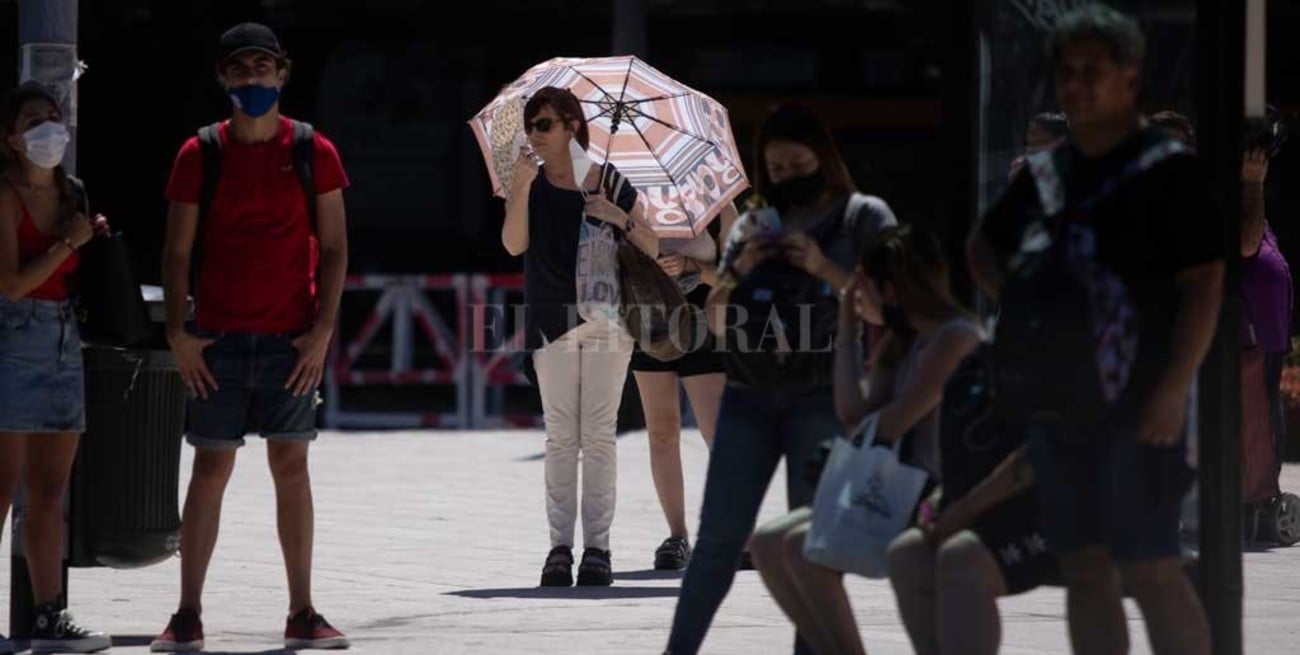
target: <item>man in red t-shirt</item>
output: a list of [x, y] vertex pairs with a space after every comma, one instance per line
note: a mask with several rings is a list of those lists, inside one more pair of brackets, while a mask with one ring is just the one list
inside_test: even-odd
[[[232, 117], [218, 125], [220, 170], [205, 172], [218, 182], [201, 217], [205, 159], [199, 137], [190, 138], [179, 151], [165, 194], [169, 201], [163, 270], [169, 342], [189, 394], [187, 440], [197, 449], [182, 522], [183, 553], [179, 610], [150, 648], [156, 652], [202, 650], [201, 593], [218, 532], [223, 494], [245, 434], [255, 431], [267, 440], [268, 458], [276, 489], [278, 528], [289, 580], [290, 605], [285, 637], [286, 648], [343, 648], [349, 641], [313, 610], [310, 592], [314, 507], [307, 468], [308, 445], [316, 437], [317, 394], [346, 276], [347, 247], [343, 190], [349, 184], [334, 145], [317, 132], [311, 139], [314, 195], [307, 192], [294, 160], [294, 123], [279, 113], [278, 99], [291, 65], [272, 30], [262, 25], [245, 22], [221, 36], [216, 72], [234, 107]], [[193, 271], [197, 314], [195, 324], [187, 327], [184, 314]], [[307, 203], [315, 203], [315, 221]]]

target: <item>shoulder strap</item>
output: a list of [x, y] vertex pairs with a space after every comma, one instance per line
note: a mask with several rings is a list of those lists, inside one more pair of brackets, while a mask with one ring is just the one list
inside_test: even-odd
[[293, 164], [303, 190], [313, 231], [317, 229], [317, 197], [314, 181], [314, 160], [315, 156], [314, 129], [310, 123], [292, 120], [293, 132]]
[[220, 121], [200, 128], [198, 132], [198, 136], [202, 161], [202, 171], [199, 204], [199, 222], [202, 223], [207, 217], [211, 207], [221, 175], [221, 164], [222, 158], [220, 136]]
[[84, 183], [80, 178], [70, 175], [66, 177], [70, 187], [72, 198], [79, 211], [89, 216], [90, 213], [89, 208], [88, 197]]
[[855, 232], [862, 210], [868, 202], [868, 198], [864, 193], [856, 192], [852, 192], [847, 203], [843, 220], [841, 232], [844, 234], [851, 235]]
[[613, 203], [617, 204], [617, 200], [627, 182], [626, 178], [611, 164], [607, 163], [602, 166], [601, 185], [604, 192], [608, 200]]
[[[1052, 217], [1064, 210], [1067, 204], [1066, 190], [1064, 185], [1062, 171], [1067, 165], [1068, 152], [1065, 145], [1063, 145], [1025, 157], [1026, 167], [1033, 179], [1045, 217]], [[1190, 154], [1190, 149], [1178, 140], [1165, 137], [1149, 137], [1148, 142], [1138, 156], [1130, 161], [1118, 172], [1106, 179], [1094, 194], [1073, 203], [1075, 207], [1084, 210], [1091, 208], [1117, 190], [1122, 183], [1148, 170], [1157, 164], [1177, 155]]]

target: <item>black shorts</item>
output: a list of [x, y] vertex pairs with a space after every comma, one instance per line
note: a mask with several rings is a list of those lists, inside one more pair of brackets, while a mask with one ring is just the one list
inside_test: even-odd
[[[1104, 546], [1116, 560], [1133, 561], [1179, 557], [1181, 552], [1179, 527], [1182, 502], [1194, 479], [1194, 472], [1186, 462], [1186, 434], [1172, 447], [1155, 447], [1138, 443], [1131, 428], [1096, 430], [1082, 433], [1057, 426], [1032, 426], [1028, 439], [1030, 461], [1035, 471], [1040, 502], [1039, 523], [1052, 549], [1059, 553], [1069, 553], [1093, 546]], [[1118, 425], [1133, 425], [1135, 421]]]
[[971, 529], [994, 556], [1006, 584], [1008, 594], [1016, 594], [1031, 590], [1041, 585], [1060, 582], [1057, 556], [1049, 548], [1045, 537], [1038, 528], [1038, 495], [1031, 489], [998, 505], [977, 520]]
[[[694, 350], [673, 361], [666, 362], [660, 361], [646, 354], [638, 347], [634, 350], [630, 364], [631, 370], [645, 372], [672, 372], [683, 378], [701, 375], [725, 373], [725, 361], [722, 353], [718, 349], [717, 341], [712, 333], [706, 331], [705, 340]], [[687, 301], [696, 307], [702, 309], [709, 292], [708, 286], [701, 285], [686, 296]]]
[[711, 334], [699, 348], [675, 360], [666, 362], [655, 359], [646, 354], [638, 347], [633, 351], [630, 367], [635, 372], [672, 372], [683, 378], [716, 373], [720, 374], [725, 373], [725, 362], [721, 353], [716, 351], [714, 338]]

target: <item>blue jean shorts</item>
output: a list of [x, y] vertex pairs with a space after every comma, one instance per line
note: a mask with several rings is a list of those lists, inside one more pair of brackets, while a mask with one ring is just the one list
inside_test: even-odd
[[0, 298], [0, 432], [50, 433], [59, 432], [85, 432], [84, 368], [74, 302], [25, 299], [14, 301]]
[[[1186, 436], [1170, 447], [1153, 447], [1137, 442], [1132, 428], [1102, 429], [1084, 434], [1056, 425], [1031, 425], [1028, 438], [1028, 455], [1036, 475], [1040, 507], [1040, 526], [1051, 548], [1058, 553], [1069, 553], [1095, 546], [1104, 546], [1115, 560], [1136, 561], [1180, 556], [1179, 526], [1182, 500], [1191, 488], [1196, 473], [1187, 465]], [[1135, 425], [1137, 421], [1128, 421], [1120, 425]]]
[[293, 335], [275, 334], [222, 333], [195, 329], [196, 336], [216, 340], [204, 350], [204, 360], [219, 386], [216, 391], [209, 390], [208, 399], [191, 397], [188, 402], [187, 441], [196, 448], [215, 449], [235, 449], [243, 445], [245, 434], [256, 433], [268, 440], [293, 441], [310, 441], [316, 439], [316, 409], [319, 395], [314, 391], [299, 397], [284, 387], [297, 362], [298, 352], [292, 344]]

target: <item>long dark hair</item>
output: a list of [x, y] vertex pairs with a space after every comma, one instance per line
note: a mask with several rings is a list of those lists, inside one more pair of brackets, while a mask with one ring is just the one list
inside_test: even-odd
[[932, 320], [944, 320], [959, 315], [970, 315], [952, 296], [949, 279], [949, 268], [940, 241], [930, 233], [907, 224], [884, 228], [873, 242], [862, 251], [860, 262], [864, 272], [883, 291], [884, 283], [892, 283], [899, 302], [908, 314]]
[[846, 165], [833, 141], [828, 127], [820, 117], [809, 109], [800, 105], [784, 104], [774, 108], [759, 127], [754, 144], [754, 159], [755, 193], [764, 198], [770, 198], [773, 184], [768, 174], [765, 153], [766, 146], [773, 141], [783, 141], [796, 143], [806, 146], [816, 154], [828, 187], [835, 196], [845, 195], [856, 190]]
[[[17, 132], [17, 121], [24, 107], [31, 102], [48, 102], [59, 109], [59, 102], [54, 93], [42, 84], [34, 81], [28, 81], [11, 90], [0, 104], [0, 183], [8, 184], [7, 176], [21, 164], [22, 155], [12, 150], [8, 145], [8, 138]], [[59, 163], [54, 170], [55, 179], [59, 190], [59, 213], [61, 217], [66, 217], [78, 211], [79, 207], [73, 195], [71, 183], [63, 166]]]
[[587, 122], [579, 100], [570, 90], [557, 87], [547, 87], [540, 89], [527, 100], [524, 109], [524, 121], [531, 121], [538, 115], [543, 107], [551, 107], [561, 119], [567, 129], [571, 121], [577, 121], [578, 127], [575, 136], [582, 148], [587, 149], [589, 145], [589, 132]]

